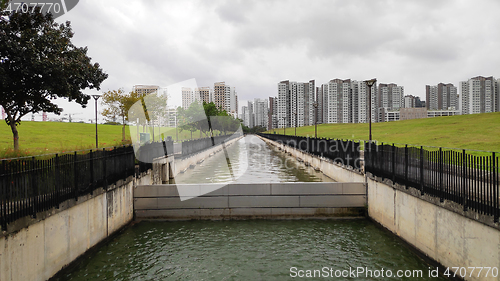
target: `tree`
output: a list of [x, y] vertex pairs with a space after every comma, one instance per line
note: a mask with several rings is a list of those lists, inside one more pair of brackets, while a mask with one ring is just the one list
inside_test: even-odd
[[122, 121], [122, 141], [125, 141], [125, 128], [126, 122], [124, 121], [129, 121], [128, 112], [132, 105], [141, 99], [141, 95], [135, 92], [131, 92], [128, 94], [124, 94], [123, 88], [118, 90], [111, 90], [104, 93], [102, 97], [101, 104], [108, 106], [100, 113], [105, 117], [107, 121], [115, 120], [116, 117], [121, 117]]
[[39, 7], [27, 13], [17, 12], [9, 13], [5, 11], [0, 12], [0, 104], [4, 109], [7, 115], [5, 121], [10, 127], [13, 134], [15, 151], [19, 151], [19, 136], [17, 127], [21, 122], [21, 118], [29, 113], [36, 113], [42, 111], [60, 114], [63, 110], [50, 101], [56, 98], [66, 98], [70, 101], [74, 101], [85, 107], [90, 97], [80, 91], [87, 88], [100, 90], [100, 84], [109, 76], [103, 72], [98, 63], [91, 64], [91, 59], [87, 55], [87, 48], [79, 48], [72, 44], [71, 40], [73, 33], [69, 22], [62, 24], [55, 23], [50, 13], [42, 14]]

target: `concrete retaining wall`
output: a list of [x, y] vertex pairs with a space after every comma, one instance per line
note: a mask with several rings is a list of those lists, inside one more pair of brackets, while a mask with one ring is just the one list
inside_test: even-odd
[[[425, 254], [445, 267], [473, 267], [496, 267], [500, 270], [500, 234], [499, 230], [467, 217], [417, 197], [383, 182], [368, 177], [368, 216], [415, 247]], [[500, 277], [492, 278], [490, 272], [490, 278], [485, 278], [484, 270], [481, 277], [476, 277], [480, 269], [476, 269], [474, 276], [469, 276], [472, 270], [468, 269], [466, 280], [500, 280]], [[420, 192], [415, 190], [416, 195]]]
[[[236, 184], [198, 184], [137, 186], [134, 191], [134, 199], [136, 219], [156, 218], [167, 219], [227, 219], [250, 218], [278, 218], [319, 217], [360, 216], [364, 215], [366, 198], [365, 193], [366, 189], [364, 183], [301, 183], [294, 183]], [[179, 198], [179, 193], [189, 196]]]
[[108, 187], [108, 192], [101, 189], [94, 191], [93, 195], [80, 196], [78, 200], [69, 200], [60, 205], [59, 209], [52, 209], [46, 212], [37, 214], [37, 220], [30, 219], [26, 226], [15, 232], [6, 234], [0, 238], [0, 280], [4, 281], [33, 280], [47, 280], [89, 249], [130, 222], [133, 218], [133, 190], [134, 184], [151, 184], [151, 176], [148, 174], [138, 180], [131, 177], [124, 181], [120, 181]]
[[292, 155], [293, 156], [302, 160], [307, 163], [313, 168], [320, 171], [327, 176], [338, 182], [365, 182], [364, 174], [359, 170], [357, 170], [351, 167], [346, 167], [343, 165], [337, 164], [329, 159], [323, 158], [313, 155], [304, 152], [281, 143], [270, 140], [259, 136], [262, 140], [271, 145], [276, 147], [281, 150]]
[[174, 177], [182, 171], [186, 170], [191, 165], [193, 165], [202, 160], [209, 157], [211, 154], [219, 152], [223, 150], [223, 145], [227, 147], [233, 144], [237, 141], [244, 137], [242, 136], [229, 140], [227, 143], [217, 145], [210, 148], [197, 153], [188, 157], [182, 158], [173, 159], [168, 160], [171, 166], [170, 169], [171, 173], [170, 174], [170, 178]]

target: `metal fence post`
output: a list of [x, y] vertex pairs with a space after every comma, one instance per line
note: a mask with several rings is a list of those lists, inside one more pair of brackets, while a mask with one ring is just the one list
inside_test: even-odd
[[392, 181], [394, 185], [395, 183], [395, 166], [396, 168], [395, 161], [396, 161], [395, 152], [396, 151], [394, 143], [392, 145], [392, 158], [391, 162], [392, 166], [391, 168], [392, 172]]
[[104, 189], [105, 190], [109, 189], [108, 188], [107, 173], [106, 161], [107, 163], [107, 153], [105, 148], [103, 148], [103, 155], [102, 159], [103, 163], [103, 177], [104, 183], [103, 181]]
[[34, 156], [32, 157], [31, 166], [31, 187], [33, 194], [33, 200], [32, 205], [33, 203], [32, 210], [32, 217], [35, 218], [38, 210], [38, 200], [39, 200], [38, 196], [36, 180], [37, 173], [36, 168], [36, 160]]
[[440, 202], [444, 202], [443, 191], [443, 154], [441, 146], [439, 149], [439, 178]]
[[462, 185], [463, 191], [462, 189], [463, 197], [463, 203], [464, 211], [467, 211], [467, 196], [466, 177], [466, 168], [467, 164], [466, 159], [466, 154], [465, 149], [463, 149], [462, 154]]
[[408, 173], [409, 165], [408, 161], [409, 159], [408, 150], [408, 146], [406, 143], [405, 148], [405, 186], [407, 190], [409, 188], [408, 181]]
[[54, 204], [57, 209], [59, 209], [60, 193], [60, 177], [59, 162], [59, 158], [58, 154], [56, 154], [55, 159], [55, 196], [56, 196], [55, 200], [55, 204]]
[[77, 158], [77, 153], [75, 150], [73, 158], [74, 174], [74, 191], [75, 201], [78, 201], [79, 194], [78, 187], [78, 175]]
[[90, 177], [91, 175], [90, 182], [90, 195], [93, 195], [94, 185], [95, 187], [94, 180], [94, 174], [93, 157], [93, 153], [91, 149], [89, 154], [90, 160]]
[[9, 202], [8, 204], [7, 193], [7, 188], [8, 182], [6, 179], [7, 173], [6, 164], [6, 160], [2, 160], [2, 171], [0, 180], [2, 181], [2, 187], [0, 191], [2, 193], [0, 199], [0, 204], [3, 204], [3, 208], [0, 209], [1, 215], [0, 213], [1, 220], [0, 218], [1, 230], [7, 231], [7, 209]]
[[421, 195], [424, 195], [424, 160], [423, 146], [421, 146], [420, 151], [420, 183]]
[[493, 194], [494, 200], [493, 204], [494, 210], [494, 221], [496, 224], [499, 220], [499, 198], [498, 190], [499, 186], [498, 179], [498, 170], [497, 172], [498, 167], [498, 163], [496, 157], [496, 153], [492, 152], [492, 174], [493, 182], [492, 180], [493, 190]]

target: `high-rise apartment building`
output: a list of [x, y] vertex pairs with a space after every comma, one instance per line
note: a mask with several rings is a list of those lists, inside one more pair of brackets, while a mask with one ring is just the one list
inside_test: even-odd
[[351, 81], [350, 79], [344, 80], [338, 79], [334, 79], [329, 81], [328, 88], [328, 116], [327, 123], [348, 123], [352, 122], [352, 108], [349, 104], [352, 102]]
[[226, 87], [225, 82], [216, 82], [215, 84], [214, 82], [213, 100], [214, 104], [220, 109], [225, 109], [226, 91]]
[[195, 100], [199, 101], [202, 103], [204, 102], [209, 103], [211, 102], [212, 90], [209, 88], [211, 87], [198, 87], [200, 88], [195, 88], [194, 93]]
[[290, 127], [290, 103], [291, 99], [290, 94], [290, 83], [287, 79], [286, 81], [281, 81], [278, 85], [278, 100], [277, 104], [278, 106], [278, 112], [277, 116], [278, 120], [278, 128]]
[[379, 103], [378, 108], [385, 108], [389, 110], [396, 110], [404, 106], [404, 86], [396, 86], [398, 85], [393, 83], [387, 84], [382, 84], [382, 83], [378, 85], [378, 95]]
[[310, 80], [308, 84], [308, 100], [305, 105], [306, 106], [306, 110], [305, 114], [307, 114], [305, 118], [304, 123], [305, 126], [314, 125], [315, 119], [315, 114], [316, 110], [314, 106], [317, 100], [316, 99], [316, 93], [317, 89], [315, 84], [315, 80]]
[[154, 92], [158, 92], [160, 88], [159, 86], [153, 85], [135, 85], [134, 87], [133, 85], [132, 91], [142, 95], [146, 95]]
[[426, 84], [426, 108], [429, 110], [447, 110], [458, 109], [458, 100], [457, 89], [454, 85], [450, 83], [446, 84], [442, 83], [438, 83], [440, 84], [431, 86]]
[[499, 97], [498, 82], [494, 77], [486, 77], [478, 76], [465, 81], [460, 81], [460, 100], [461, 104], [460, 107], [462, 114], [469, 114], [493, 112], [500, 110], [498, 102]]
[[186, 87], [182, 87], [181, 92], [182, 90], [182, 108], [186, 109], [195, 101], [195, 97], [194, 92], [191, 88]]
[[278, 128], [277, 110], [278, 106], [278, 99], [275, 97], [269, 97], [269, 102], [268, 121], [268, 130]]
[[[329, 88], [329, 84], [327, 83], [323, 84], [322, 83], [320, 91], [322, 92], [321, 107], [322, 110], [320, 111], [322, 115], [321, 122], [322, 123], [328, 123], [328, 115], [329, 109], [328, 105], [329, 103], [328, 98]], [[320, 101], [320, 99], [317, 100]]]
[[267, 99], [260, 99], [256, 98], [255, 100], [254, 98], [254, 116], [255, 120], [254, 122], [254, 126], [260, 126], [264, 128], [267, 128], [268, 124], [268, 114], [269, 108]]

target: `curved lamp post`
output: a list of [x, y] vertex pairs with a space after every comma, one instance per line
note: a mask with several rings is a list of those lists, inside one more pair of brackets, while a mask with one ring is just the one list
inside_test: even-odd
[[95, 117], [96, 121], [95, 119], [96, 127], [96, 148], [98, 148], [98, 136], [97, 119], [97, 101], [100, 97], [101, 95], [96, 94], [91, 96], [95, 99]]
[[368, 99], [369, 107], [369, 113], [368, 117], [369, 123], [369, 140], [371, 143], [372, 139], [372, 124], [371, 115], [372, 117], [371, 110], [371, 106], [372, 102], [371, 93], [372, 86], [375, 85], [376, 81], [377, 81], [376, 78], [372, 78], [374, 79], [364, 81], [369, 88], [369, 95]]

